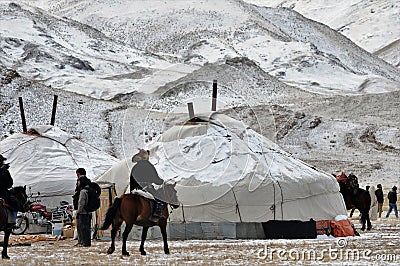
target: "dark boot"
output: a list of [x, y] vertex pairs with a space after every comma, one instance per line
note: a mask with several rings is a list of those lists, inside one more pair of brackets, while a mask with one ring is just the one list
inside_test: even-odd
[[165, 205], [165, 203], [157, 200], [153, 202], [154, 206], [153, 207], [153, 211], [152, 216], [150, 220], [154, 221], [152, 222], [156, 222], [161, 218], [163, 218], [162, 213], [162, 211]]

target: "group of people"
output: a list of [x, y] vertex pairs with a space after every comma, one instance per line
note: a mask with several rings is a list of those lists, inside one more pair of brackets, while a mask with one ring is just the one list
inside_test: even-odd
[[[366, 186], [366, 191], [372, 190], [371, 192], [373, 192], [375, 197], [371, 197], [371, 209], [370, 213], [371, 219], [377, 214], [380, 219], [383, 211], [382, 207], [385, 200], [385, 199], [381, 184], [377, 184], [377, 188], [374, 192], [372, 187], [371, 189], [371, 186]], [[386, 216], [387, 219], [393, 210], [395, 215], [397, 219], [398, 217], [397, 202], [397, 187], [395, 186], [394, 185], [387, 195], [387, 198], [389, 202], [389, 208]]]
[[[138, 189], [147, 191], [153, 196], [153, 200], [151, 201], [152, 217], [150, 217], [151, 220], [162, 218], [161, 211], [164, 205], [168, 203], [175, 207], [179, 205], [175, 188], [175, 182], [165, 182], [158, 175], [157, 171], [149, 161], [150, 152], [141, 148], [138, 153], [131, 159], [135, 164], [131, 171], [130, 182], [130, 187], [133, 191]], [[73, 204], [76, 211], [76, 221], [78, 236], [78, 241], [77, 246], [87, 247], [91, 246], [91, 225], [92, 213], [86, 209], [89, 199], [89, 192], [92, 181], [86, 175], [86, 170], [83, 168], [78, 168], [76, 171], [77, 178], [75, 192], [73, 196]], [[0, 198], [3, 198], [7, 204], [11, 206], [15, 199], [9, 190], [11, 189], [14, 183], [9, 171], [8, 172], [9, 165], [4, 163], [7, 159], [0, 154]], [[15, 226], [15, 215], [9, 215], [11, 220], [9, 222], [10, 227]]]

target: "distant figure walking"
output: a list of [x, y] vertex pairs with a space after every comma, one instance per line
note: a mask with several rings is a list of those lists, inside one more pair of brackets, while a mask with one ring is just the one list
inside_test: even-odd
[[378, 217], [381, 218], [383, 204], [384, 202], [384, 196], [381, 184], [378, 184], [375, 193], [377, 200], [378, 204], [378, 208], [377, 213], [378, 211]]
[[389, 207], [387, 214], [386, 213], [386, 218], [388, 218], [392, 210], [394, 209], [395, 215], [397, 219], [398, 217], [397, 202], [397, 187], [395, 186], [393, 186], [392, 190], [388, 193]]

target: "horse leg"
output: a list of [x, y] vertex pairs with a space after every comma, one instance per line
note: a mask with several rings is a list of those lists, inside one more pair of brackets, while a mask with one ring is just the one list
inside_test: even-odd
[[142, 230], [141, 242], [139, 250], [140, 250], [141, 255], [146, 255], [146, 253], [144, 249], [144, 243], [147, 237], [148, 230], [149, 228], [148, 226], [144, 226]]
[[161, 232], [163, 240], [164, 246], [164, 250], [165, 254], [170, 254], [168, 245], [167, 240], [166, 224], [162, 224], [164, 225], [160, 225]]
[[361, 220], [360, 218], [362, 226], [361, 230], [363, 231], [365, 230], [366, 222], [366, 214], [365, 211], [361, 212]]
[[369, 213], [368, 212], [366, 218], [367, 224], [367, 228], [368, 232], [370, 229], [371, 231], [372, 225], [370, 221]]
[[11, 229], [5, 229], [4, 232], [3, 248], [2, 253], [2, 259], [10, 259], [10, 258], [7, 254], [7, 250], [9, 242], [9, 237], [11, 233]]
[[133, 224], [126, 224], [125, 231], [124, 229], [123, 236], [123, 240], [122, 251], [122, 255], [130, 256], [128, 255], [130, 255], [128, 251], [127, 253], [126, 246], [126, 242], [129, 234], [133, 226]]
[[112, 254], [115, 250], [115, 238], [119, 228], [121, 224], [121, 223], [117, 224], [113, 224], [112, 226], [111, 235], [111, 245], [107, 251], [107, 254]]

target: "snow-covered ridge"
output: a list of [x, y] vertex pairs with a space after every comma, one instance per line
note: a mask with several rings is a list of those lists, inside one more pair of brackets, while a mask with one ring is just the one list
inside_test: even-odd
[[[394, 0], [363, 1], [353, 0], [326, 1], [324, 0], [303, 1], [291, 0], [272, 0], [268, 1], [260, 0], [243, 0], [246, 2], [255, 4], [260, 6], [277, 7], [284, 7], [292, 9], [298, 12], [308, 18], [322, 23], [336, 30], [350, 39], [359, 46], [371, 53], [374, 53], [389, 46], [393, 43], [399, 40], [400, 32], [400, 5], [398, 1]], [[389, 57], [387, 61], [393, 63], [392, 58]], [[397, 56], [394, 52], [391, 56]]]
[[[205, 1], [201, 3], [194, 1], [120, 1], [112, 2], [100, 0], [94, 1], [55, 1], [25, 1], [31, 5], [44, 8], [54, 18], [70, 19], [89, 26], [108, 37], [100, 39], [108, 42], [109, 50], [121, 52], [114, 53], [103, 50], [99, 52], [93, 51], [91, 46], [86, 45], [83, 54], [74, 56], [84, 62], [89, 62], [94, 71], [80, 71], [73, 73], [56, 74], [52, 67], [35, 65], [49, 73], [45, 78], [39, 71], [30, 73], [31, 77], [39, 76], [49, 85], [61, 87], [98, 98], [110, 99], [117, 94], [139, 91], [149, 93], [156, 91], [158, 87], [183, 77], [205, 64], [221, 62], [234, 57], [247, 57], [256, 63], [266, 72], [282, 81], [309, 91], [326, 94], [346, 94], [379, 93], [398, 90], [400, 71], [362, 50], [347, 39], [329, 28], [307, 19], [290, 10], [279, 8], [269, 9], [259, 8], [241, 1]], [[177, 63], [181, 64], [176, 70], [173, 65]]]

